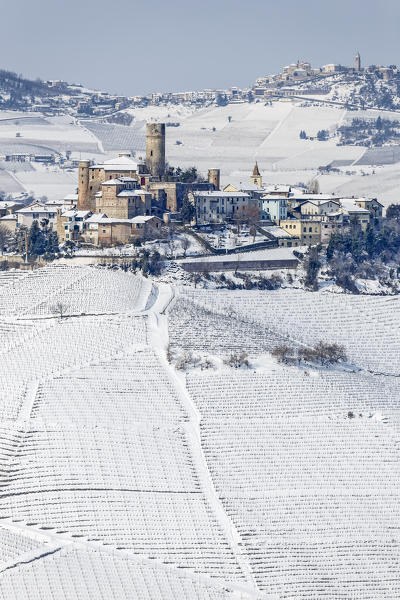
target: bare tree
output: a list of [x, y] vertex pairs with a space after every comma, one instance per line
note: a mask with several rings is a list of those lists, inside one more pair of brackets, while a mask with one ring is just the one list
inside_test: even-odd
[[63, 318], [65, 314], [67, 309], [67, 305], [61, 301], [58, 301], [56, 304], [51, 307], [51, 312], [55, 315], [59, 316], [61, 320]]
[[170, 257], [173, 259], [176, 251], [176, 243], [174, 239], [172, 238], [170, 238], [167, 243], [168, 248]]
[[318, 180], [314, 178], [315, 179], [310, 180], [307, 185], [307, 191], [312, 194], [319, 194], [320, 192], [320, 188]]
[[10, 232], [8, 228], [4, 225], [0, 223], [0, 251], [1, 255], [3, 255], [4, 247], [5, 247], [10, 236]]
[[297, 359], [296, 352], [295, 348], [286, 344], [280, 344], [274, 348], [272, 352], [272, 356], [279, 362], [287, 364], [291, 364], [295, 363]]
[[181, 246], [183, 251], [184, 257], [186, 257], [187, 251], [189, 248], [191, 243], [188, 237], [186, 236], [184, 236], [181, 241]]
[[257, 206], [253, 205], [245, 205], [238, 208], [233, 218], [237, 222], [238, 232], [243, 224], [247, 224], [250, 228], [250, 230], [253, 236], [253, 243], [254, 243], [257, 230], [261, 216], [260, 210]]
[[202, 278], [200, 274], [198, 273], [194, 273], [192, 276], [192, 281], [194, 282], [195, 286], [195, 288], [197, 288], [197, 284], [201, 282]]

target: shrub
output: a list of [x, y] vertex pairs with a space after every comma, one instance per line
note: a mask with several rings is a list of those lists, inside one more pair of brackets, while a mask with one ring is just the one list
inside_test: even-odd
[[214, 363], [209, 358], [205, 358], [201, 360], [199, 365], [201, 369], [202, 370], [206, 370], [214, 367]]
[[335, 283], [344, 290], [354, 294], [359, 294], [359, 290], [354, 280], [349, 273], [341, 273], [337, 275], [335, 279]]
[[241, 352], [238, 351], [233, 353], [227, 358], [224, 360], [224, 364], [236, 368], [240, 368], [244, 367], [248, 368], [249, 366], [248, 356], [246, 352], [243, 351]]
[[280, 363], [291, 364], [295, 363], [297, 359], [296, 352], [294, 348], [286, 344], [282, 344], [275, 347], [272, 352], [272, 356]]
[[199, 364], [200, 360], [199, 358], [194, 356], [191, 352], [184, 352], [184, 353], [180, 355], [176, 358], [175, 365], [176, 369], [181, 370], [185, 370], [191, 367], [195, 367]]
[[313, 348], [303, 348], [298, 352], [299, 359], [305, 362], [313, 362], [319, 363], [324, 366], [328, 366], [348, 359], [346, 353], [344, 346], [336, 344], [328, 344], [321, 341]]

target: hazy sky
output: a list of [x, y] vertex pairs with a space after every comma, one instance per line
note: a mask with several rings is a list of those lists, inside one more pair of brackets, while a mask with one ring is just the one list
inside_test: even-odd
[[396, 0], [266, 0], [123, 0], [16, 0], [2, 3], [2, 30], [0, 38], [0, 67], [21, 73], [30, 78], [62, 79], [119, 94], [142, 94], [154, 91], [178, 91], [218, 87], [247, 86], [260, 75], [277, 72], [284, 65], [299, 59], [309, 60], [317, 66], [331, 62], [351, 64], [358, 49], [364, 64], [400, 64], [399, 50], [400, 2]]

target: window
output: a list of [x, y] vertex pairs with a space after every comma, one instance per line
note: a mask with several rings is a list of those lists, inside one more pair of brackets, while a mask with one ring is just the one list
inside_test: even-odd
[[306, 227], [303, 227], [303, 231], [305, 234], [306, 230]]
[[309, 232], [312, 232], [312, 227], [309, 227]]

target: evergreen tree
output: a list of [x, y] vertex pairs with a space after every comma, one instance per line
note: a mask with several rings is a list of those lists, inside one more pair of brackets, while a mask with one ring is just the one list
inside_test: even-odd
[[340, 237], [342, 237], [338, 234], [333, 234], [330, 238], [326, 251], [326, 257], [329, 262], [333, 257], [335, 251], [339, 249], [340, 243]]
[[40, 228], [37, 220], [34, 220], [29, 230], [28, 235], [28, 253], [32, 256], [36, 256], [44, 254], [46, 247], [46, 238], [44, 232]]
[[180, 213], [181, 213], [182, 221], [185, 223], [191, 223], [195, 217], [195, 208], [193, 204], [189, 201], [187, 197], [183, 200], [183, 204]]
[[373, 257], [375, 253], [376, 244], [375, 233], [373, 227], [369, 225], [365, 234], [365, 247], [366, 251], [370, 257]]
[[314, 291], [318, 289], [318, 275], [321, 265], [319, 257], [319, 251], [318, 247], [312, 247], [309, 252], [308, 259], [305, 266], [306, 270], [305, 285], [310, 289], [314, 290]]
[[58, 236], [57, 232], [51, 231], [50, 231], [48, 235], [45, 252], [51, 254], [56, 254], [59, 250], [59, 243]]
[[228, 100], [225, 94], [218, 93], [217, 97], [216, 98], [216, 104], [219, 106], [225, 106], [228, 104]]
[[388, 219], [395, 219], [400, 221], [400, 204], [394, 205], [396, 204], [392, 204], [387, 208], [386, 213], [387, 220]]
[[320, 141], [326, 141], [328, 138], [329, 132], [326, 130], [319, 130], [317, 134], [317, 139]]

